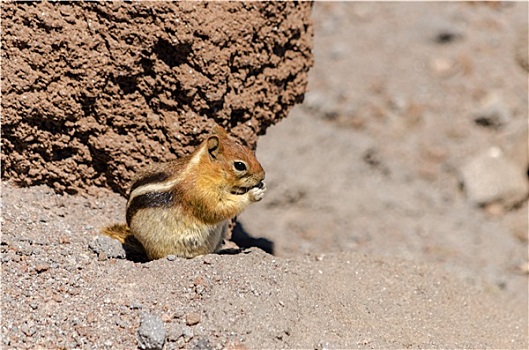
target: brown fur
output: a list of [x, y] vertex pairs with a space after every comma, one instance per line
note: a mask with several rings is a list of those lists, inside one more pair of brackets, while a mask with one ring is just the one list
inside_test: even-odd
[[262, 180], [266, 174], [252, 152], [247, 148], [230, 139], [222, 128], [217, 127], [211, 135], [190, 155], [172, 162], [152, 165], [137, 175], [132, 184], [127, 205], [127, 225], [112, 225], [101, 232], [124, 243], [128, 236], [133, 236], [143, 245], [149, 259], [160, 258], [170, 254], [185, 257], [192, 257], [213, 252], [218, 250], [226, 233], [229, 220], [240, 213], [248, 205], [261, 199], [265, 190]]

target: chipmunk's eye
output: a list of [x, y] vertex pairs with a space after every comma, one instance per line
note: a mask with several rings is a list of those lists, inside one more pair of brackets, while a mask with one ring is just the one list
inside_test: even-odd
[[236, 161], [233, 163], [235, 170], [240, 171], [246, 171], [247, 169], [247, 167], [245, 163], [241, 161]]

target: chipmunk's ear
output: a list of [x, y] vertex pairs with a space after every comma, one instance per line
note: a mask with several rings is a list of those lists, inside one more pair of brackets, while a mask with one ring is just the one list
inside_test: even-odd
[[225, 138], [227, 137], [227, 133], [225, 129], [224, 129], [218, 125], [215, 125], [213, 129], [213, 130], [212, 134], [215, 135], [219, 136], [221, 138]]
[[207, 146], [209, 155], [213, 158], [216, 159], [218, 156], [222, 151], [222, 145], [221, 145], [219, 137], [217, 135], [213, 135], [208, 137], [207, 142]]
[[216, 159], [223, 151], [222, 140], [227, 138], [227, 133], [221, 126], [215, 125], [212, 132], [211, 136], [209, 136], [207, 142], [208, 152], [212, 158]]

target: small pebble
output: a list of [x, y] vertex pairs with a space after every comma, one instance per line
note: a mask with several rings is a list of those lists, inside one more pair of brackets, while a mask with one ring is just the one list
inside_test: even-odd
[[516, 267], [516, 272], [527, 275], [529, 275], [529, 262], [526, 262], [521, 264]]
[[187, 326], [184, 326], [182, 332], [184, 339], [187, 342], [194, 337], [194, 333], [192, 328]]
[[212, 265], [214, 261], [212, 257], [209, 255], [205, 255], [203, 258], [203, 263], [207, 265]]
[[97, 317], [92, 313], [91, 312], [86, 315], [86, 321], [89, 323], [93, 323], [97, 321]]
[[504, 208], [500, 203], [496, 202], [492, 202], [485, 205], [483, 209], [489, 215], [493, 217], [497, 217], [502, 215], [505, 213], [505, 209]]
[[24, 334], [29, 337], [33, 336], [36, 332], [36, 331], [35, 327], [29, 326], [25, 324], [24, 324], [21, 328]]
[[185, 345], [186, 341], [184, 337], [182, 336], [183, 337], [179, 337], [176, 341], [175, 345], [177, 346], [175, 347], [180, 349], [185, 347]]
[[35, 270], [39, 273], [46, 271], [50, 268], [50, 265], [45, 263], [40, 263], [35, 266]]
[[465, 35], [464, 28], [453, 21], [445, 20], [441, 18], [437, 18], [435, 19], [429, 19], [423, 30], [430, 38], [434, 43], [442, 45], [446, 45], [454, 42], [460, 40], [464, 39]]
[[168, 261], [172, 261], [176, 260], [176, 256], [174, 255], [169, 255], [166, 257]]
[[161, 318], [163, 322], [170, 322], [172, 319], [173, 318], [171, 314], [165, 313], [163, 314], [162, 314]]
[[183, 334], [183, 328], [184, 327], [179, 324], [175, 323], [169, 323], [168, 325], [167, 336], [167, 340], [171, 342], [175, 342], [179, 340], [179, 339]]
[[[473, 203], [483, 206], [495, 202], [499, 203], [505, 208], [510, 208], [524, 199], [529, 192], [529, 187], [527, 181], [527, 175], [523, 172], [527, 170], [518, 168], [515, 164], [505, 157], [502, 150], [497, 147], [492, 147], [484, 152], [475, 156], [471, 159], [461, 169], [461, 178], [468, 200]], [[497, 208], [492, 207], [492, 214], [497, 213]]]
[[70, 242], [70, 238], [67, 236], [63, 236], [59, 238], [59, 243], [62, 244], [69, 244]]
[[506, 126], [513, 119], [513, 115], [501, 96], [496, 93], [489, 93], [481, 102], [481, 106], [474, 113], [473, 117], [476, 124], [483, 127], [499, 130]]
[[108, 260], [108, 257], [106, 253], [104, 252], [100, 252], [98, 255], [98, 260], [100, 261], [104, 261]]
[[120, 327], [124, 329], [128, 327], [128, 323], [125, 320], [119, 319], [115, 321], [115, 324]]
[[133, 303], [129, 305], [130, 309], [134, 309], [132, 310], [136, 309], [138, 310], [143, 308], [143, 305], [140, 303]]
[[188, 326], [192, 326], [197, 324], [201, 321], [201, 317], [200, 314], [196, 313], [188, 313], [186, 316], [186, 323]]
[[456, 71], [455, 62], [451, 59], [443, 57], [436, 57], [430, 61], [430, 67], [433, 73], [437, 76], [442, 78], [446, 78], [452, 76]]
[[202, 337], [198, 338], [196, 338], [194, 339], [192, 344], [190, 344], [190, 348], [193, 349], [199, 350], [200, 349], [213, 349], [213, 347], [209, 340], [209, 339]]

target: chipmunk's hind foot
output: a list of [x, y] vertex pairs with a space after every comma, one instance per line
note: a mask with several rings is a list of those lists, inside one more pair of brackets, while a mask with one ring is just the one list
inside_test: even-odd
[[144, 248], [142, 244], [132, 235], [126, 237], [125, 242], [122, 243], [124, 249], [126, 253], [127, 259], [134, 262], [146, 262], [150, 261]]

